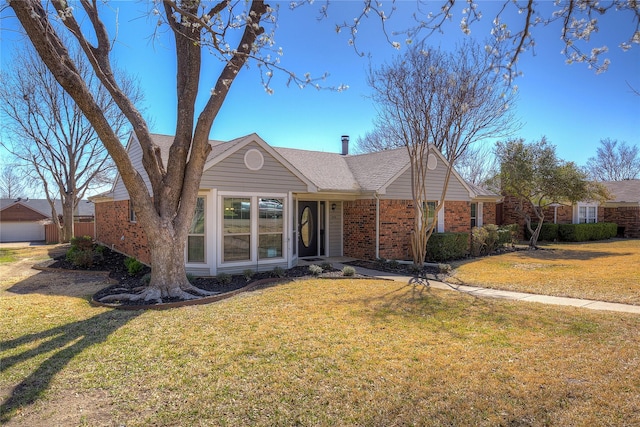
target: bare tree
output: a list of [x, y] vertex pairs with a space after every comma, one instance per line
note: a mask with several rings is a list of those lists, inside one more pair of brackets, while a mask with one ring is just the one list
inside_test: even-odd
[[[11, 67], [0, 75], [0, 109], [7, 127], [7, 138], [1, 144], [25, 165], [32, 179], [42, 184], [47, 199], [51, 207], [53, 220], [60, 230], [60, 242], [68, 242], [73, 236], [73, 213], [86, 192], [110, 182], [115, 172], [115, 168], [97, 134], [76, 103], [60, 86], [32, 48], [27, 48], [16, 54]], [[131, 129], [125, 117], [118, 109], [110, 95], [95, 77], [87, 61], [75, 53], [71, 58], [77, 65], [78, 73], [94, 97], [103, 115], [119, 139], [123, 140]], [[141, 93], [130, 78], [121, 77], [123, 90], [134, 103], [142, 99]], [[61, 223], [54, 200], [61, 200], [63, 222]]]
[[469, 146], [456, 161], [455, 170], [468, 182], [478, 186], [485, 186], [494, 177], [499, 173], [499, 165], [491, 147], [483, 143], [485, 141], [478, 141], [478, 143]]
[[598, 181], [617, 181], [640, 178], [640, 156], [637, 145], [632, 146], [628, 146], [626, 142], [619, 143], [619, 141], [607, 138], [600, 141], [596, 156], [588, 159], [586, 169], [591, 179]]
[[26, 196], [25, 191], [27, 188], [26, 182], [23, 175], [20, 173], [20, 169], [15, 166], [17, 165], [4, 165], [0, 171], [0, 197], [2, 198], [13, 199]]
[[495, 53], [472, 42], [466, 42], [450, 53], [414, 46], [392, 63], [370, 73], [369, 81], [378, 110], [374, 135], [378, 135], [387, 144], [397, 144], [407, 148], [411, 164], [413, 204], [415, 211], [415, 219], [411, 245], [414, 264], [423, 264], [426, 251], [426, 244], [435, 227], [435, 221], [428, 222], [427, 181], [430, 175], [428, 158], [431, 150], [438, 150], [447, 158], [448, 165], [439, 200], [435, 210], [434, 217], [442, 209], [454, 164], [473, 143], [484, 139], [506, 135], [513, 131], [514, 118], [509, 107], [516, 95], [505, 87], [503, 78], [494, 71]]

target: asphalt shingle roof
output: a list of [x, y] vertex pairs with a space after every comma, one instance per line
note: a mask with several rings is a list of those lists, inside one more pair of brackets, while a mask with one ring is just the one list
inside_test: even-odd
[[614, 196], [609, 202], [617, 202], [636, 203], [640, 204], [640, 179], [632, 179], [634, 180], [612, 181], [606, 181], [601, 183], [607, 187], [610, 193]]

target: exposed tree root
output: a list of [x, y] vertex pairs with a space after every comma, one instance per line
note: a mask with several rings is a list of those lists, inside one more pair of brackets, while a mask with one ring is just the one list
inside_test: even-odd
[[205, 291], [188, 283], [180, 286], [174, 287], [163, 293], [158, 287], [148, 287], [139, 293], [122, 293], [110, 295], [106, 295], [98, 300], [105, 303], [109, 302], [126, 301], [134, 302], [139, 301], [162, 303], [162, 298], [175, 298], [183, 300], [192, 300], [207, 296], [218, 295], [220, 292]]

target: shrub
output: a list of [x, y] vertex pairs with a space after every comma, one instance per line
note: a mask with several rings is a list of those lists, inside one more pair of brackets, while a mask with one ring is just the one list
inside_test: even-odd
[[141, 272], [143, 270], [144, 266], [141, 262], [136, 259], [132, 257], [127, 257], [124, 262], [125, 265], [130, 276], [135, 276]]
[[519, 225], [517, 224], [512, 224], [508, 225], [500, 226], [498, 230], [498, 241], [500, 245], [511, 244], [511, 245], [516, 242], [516, 238], [518, 233]]
[[468, 254], [469, 246], [469, 233], [462, 233], [446, 232], [444, 233], [436, 233], [432, 234], [427, 244], [427, 253], [426, 258], [429, 260], [439, 262], [463, 258]]
[[232, 277], [230, 274], [224, 273], [219, 273], [216, 277], [216, 278], [220, 284], [226, 285], [231, 283], [232, 279]]
[[71, 248], [76, 248], [79, 250], [93, 250], [94, 243], [92, 237], [87, 235], [79, 237], [75, 237], [70, 240]]
[[282, 267], [278, 266], [277, 266], [275, 267], [274, 267], [271, 273], [271, 274], [273, 277], [282, 278], [284, 277], [286, 273], [284, 269]]
[[324, 270], [322, 271], [331, 271], [333, 268], [332, 264], [328, 262], [324, 262], [321, 264], [321, 268]]
[[323, 271], [322, 267], [321, 267], [317, 265], [313, 264], [309, 266], [309, 271], [312, 275], [316, 277], [320, 275]]
[[71, 247], [66, 254], [66, 259], [70, 262], [75, 266], [83, 268], [88, 268], [92, 266], [94, 262], [94, 253], [92, 249], [84, 250], [77, 247]]
[[617, 236], [617, 224], [613, 223], [589, 223], [587, 224], [560, 224], [558, 230], [559, 240], [573, 242], [580, 242], [592, 240], [602, 240]]
[[354, 276], [356, 274], [356, 270], [354, 267], [350, 266], [345, 266], [342, 270], [342, 272], [343, 276], [350, 277]]
[[[538, 241], [551, 241], [549, 242], [560, 240], [559, 231], [559, 224], [549, 223], [543, 223], [542, 228], [538, 237]], [[525, 225], [525, 237], [527, 240], [531, 238], [531, 234]], [[539, 223], [532, 223], [531, 226], [534, 231], [537, 227]]]
[[186, 277], [189, 283], [193, 284], [194, 280], [195, 280], [195, 276], [193, 274], [189, 273], [188, 274], [187, 272]]
[[245, 269], [243, 272], [243, 276], [247, 281], [251, 280], [251, 279], [254, 275], [255, 274], [253, 270], [251, 269]]

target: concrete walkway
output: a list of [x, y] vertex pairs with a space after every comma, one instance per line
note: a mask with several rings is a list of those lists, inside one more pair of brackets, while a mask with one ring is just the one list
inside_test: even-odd
[[[484, 288], [472, 286], [458, 285], [449, 284], [434, 280], [429, 280], [429, 285], [435, 289], [453, 290], [470, 294], [475, 296], [532, 302], [556, 305], [580, 307], [595, 310], [600, 310], [640, 314], [640, 306], [582, 299], [541, 295], [519, 292]], [[400, 282], [409, 283], [416, 280], [414, 276], [407, 276], [358, 267], [354, 267], [359, 274], [388, 280], [392, 280]], [[346, 259], [337, 259], [333, 263], [331, 258], [323, 261], [331, 262], [335, 268], [342, 269], [345, 265], [340, 262], [348, 262]]]

